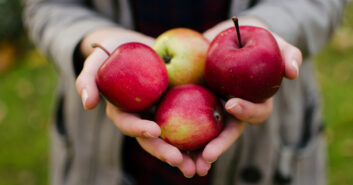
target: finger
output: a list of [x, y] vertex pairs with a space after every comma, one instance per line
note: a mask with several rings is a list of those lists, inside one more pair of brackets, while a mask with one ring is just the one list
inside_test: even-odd
[[82, 103], [85, 109], [92, 109], [98, 104], [99, 100], [99, 93], [98, 89], [96, 85], [95, 78], [98, 70], [101, 65], [105, 60], [107, 58], [107, 54], [106, 54], [102, 51], [95, 49], [95, 51], [86, 59], [82, 70], [80, 74], [76, 80], [76, 87], [77, 91], [80, 95], [82, 100]]
[[203, 33], [203, 36], [210, 41], [211, 41], [220, 33], [226, 29], [233, 26], [234, 25], [233, 21], [229, 19], [229, 20], [224, 21], [219, 23], [215, 26], [209, 29]]
[[206, 176], [211, 167], [211, 163], [208, 162], [204, 159], [203, 159], [202, 155], [199, 155], [196, 161], [196, 171], [199, 176]]
[[182, 163], [178, 166], [179, 170], [183, 173], [184, 176], [188, 178], [192, 178], [195, 175], [196, 171], [196, 167], [194, 162], [188, 155], [184, 154], [181, 155], [183, 155], [183, 159]]
[[289, 79], [295, 79], [298, 77], [299, 71], [299, 67], [301, 66], [302, 62], [302, 54], [300, 50], [294, 46], [288, 43], [280, 37], [276, 35], [275, 36], [281, 51], [281, 54], [285, 64], [285, 77]]
[[235, 141], [241, 134], [243, 131], [245, 124], [245, 122], [241, 122], [232, 118], [230, 118], [228, 122], [227, 122], [223, 131], [214, 139], [207, 144], [202, 154], [203, 159], [210, 163], [211, 163], [217, 160], [217, 158], [223, 154]]
[[231, 114], [238, 119], [252, 124], [258, 124], [262, 123], [268, 118], [272, 111], [273, 107], [273, 98], [271, 98], [267, 99], [264, 103], [254, 103], [238, 98], [233, 98], [229, 100], [228, 100], [225, 105], [225, 109]]
[[133, 114], [122, 111], [117, 107], [111, 103], [107, 102], [106, 113], [107, 115], [120, 130], [123, 133], [128, 136], [133, 137], [141, 137], [154, 138], [158, 137], [161, 133], [161, 130], [159, 126], [155, 122], [147, 120], [144, 120]]
[[[180, 166], [182, 163], [184, 158], [180, 150], [173, 146], [167, 143], [163, 140], [159, 138], [147, 138], [137, 137], [136, 139], [142, 148], [153, 156], [162, 161], [167, 163], [172, 166]], [[186, 167], [190, 164], [186, 163]]]

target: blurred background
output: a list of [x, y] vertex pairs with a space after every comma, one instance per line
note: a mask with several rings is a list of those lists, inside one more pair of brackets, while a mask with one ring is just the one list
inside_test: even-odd
[[[29, 41], [21, 20], [21, 12], [22, 8], [19, 0], [0, 0], [0, 185], [43, 185], [48, 184], [48, 172], [49, 138], [48, 131], [50, 126], [55, 104], [54, 99], [55, 88], [57, 81], [57, 72], [51, 63], [44, 58]], [[327, 129], [326, 134], [328, 139], [329, 161], [328, 175], [330, 185], [353, 185], [353, 54], [353, 3], [347, 7], [343, 22], [327, 46], [315, 58], [315, 64], [318, 72], [317, 77], [320, 83], [324, 106], [324, 117]]]

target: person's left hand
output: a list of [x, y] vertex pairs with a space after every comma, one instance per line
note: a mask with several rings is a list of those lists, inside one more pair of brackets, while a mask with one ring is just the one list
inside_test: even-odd
[[[201, 154], [197, 159], [195, 164], [196, 168], [195, 172], [201, 176], [207, 174], [211, 166], [209, 162], [213, 162], [231, 146], [241, 134], [244, 128], [245, 122], [252, 124], [262, 124], [270, 115], [273, 108], [273, 98], [270, 98], [262, 103], [254, 103], [238, 98], [230, 98], [225, 105], [225, 109], [237, 119], [232, 118], [226, 123], [224, 129], [219, 136], [208, 143]], [[276, 34], [272, 33], [277, 42], [281, 52], [282, 58], [285, 64], [285, 77], [292, 80], [297, 78], [299, 73], [299, 67], [302, 62], [302, 54], [300, 50], [286, 41]], [[233, 21], [227, 20], [204, 32], [204, 36], [211, 41], [222, 31], [234, 25]], [[242, 25], [249, 25], [256, 26], [268, 29], [267, 25], [255, 18], [249, 17], [240, 17], [238, 22]]]

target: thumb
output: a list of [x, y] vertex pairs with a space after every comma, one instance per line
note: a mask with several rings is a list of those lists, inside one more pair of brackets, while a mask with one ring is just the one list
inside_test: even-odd
[[105, 53], [99, 49], [95, 49], [92, 53], [85, 61], [84, 66], [80, 74], [76, 80], [76, 89], [79, 94], [81, 97], [82, 103], [84, 107], [84, 108], [89, 110], [95, 108], [97, 105], [99, 101], [99, 93], [95, 80], [96, 75], [98, 70], [101, 65], [105, 60], [108, 57], [106, 53]]
[[299, 69], [302, 63], [302, 54], [300, 50], [296, 47], [290, 44], [280, 37], [278, 35], [274, 34], [275, 37], [281, 51], [281, 54], [285, 64], [285, 77], [292, 80], [297, 78], [299, 74]]

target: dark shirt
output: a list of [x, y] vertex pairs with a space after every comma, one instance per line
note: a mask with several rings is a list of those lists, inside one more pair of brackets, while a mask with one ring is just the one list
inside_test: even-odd
[[203, 32], [220, 22], [224, 20], [228, 17], [230, 2], [229, 0], [216, 0], [218, 1], [210, 0], [132, 0], [132, 8], [135, 26], [136, 30], [150, 36], [156, 37], [163, 32], [176, 27], [184, 27], [196, 30], [196, 31]]
[[[150, 36], [156, 37], [167, 30], [178, 27], [184, 27], [196, 30], [202, 33], [203, 32], [220, 22], [227, 19], [230, 0], [167, 0], [133, 0], [132, 3], [135, 26], [136, 30]], [[201, 177], [196, 175], [190, 179], [185, 178], [182, 174], [176, 167], [172, 167], [165, 163], [160, 161], [147, 153], [139, 146], [134, 138], [125, 137], [123, 148], [123, 167], [125, 175], [133, 181], [137, 185], [204, 185], [209, 184], [212, 176], [212, 170], [207, 176]]]

